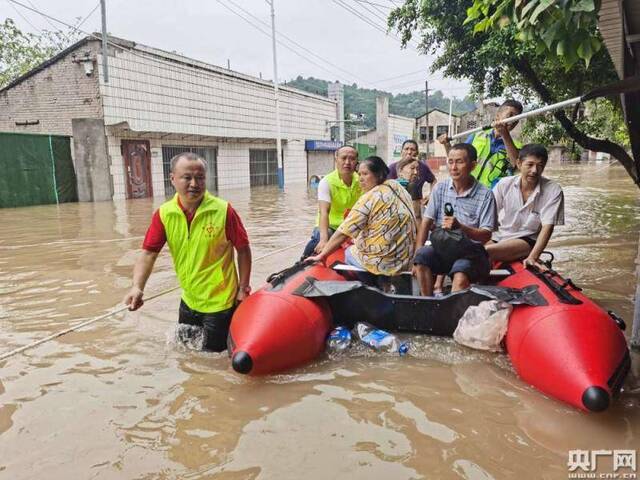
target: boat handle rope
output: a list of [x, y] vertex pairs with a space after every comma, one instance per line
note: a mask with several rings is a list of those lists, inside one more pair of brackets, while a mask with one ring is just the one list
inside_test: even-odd
[[[570, 292], [566, 290], [566, 285], [562, 285], [553, 280], [553, 276], [559, 276], [555, 271], [542, 271], [538, 268], [529, 264], [526, 268], [539, 279], [554, 293], [560, 302], [566, 304], [578, 305], [583, 303], [582, 301], [574, 297]], [[575, 287], [569, 278], [568, 281]], [[568, 284], [566, 280], [564, 284]]]
[[[62, 336], [75, 331], [104, 319], [122, 312], [129, 309], [127, 305], [88, 320], [84, 321], [73, 326], [56, 332], [43, 338], [0, 355], [0, 362], [11, 357]], [[268, 257], [298, 246], [308, 241], [304, 240], [297, 243], [271, 252], [256, 258], [253, 262], [257, 262]], [[155, 294], [145, 299], [147, 302], [179, 289], [179, 285]]]

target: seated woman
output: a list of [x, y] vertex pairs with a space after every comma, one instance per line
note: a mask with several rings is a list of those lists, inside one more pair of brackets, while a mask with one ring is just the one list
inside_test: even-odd
[[378, 276], [392, 276], [408, 269], [412, 262], [417, 229], [411, 198], [405, 189], [395, 180], [386, 180], [389, 170], [387, 166], [380, 157], [370, 156], [361, 163], [359, 169], [359, 179], [363, 194], [354, 205], [347, 217], [340, 225], [319, 254], [308, 258], [308, 261], [323, 261], [348, 238], [353, 238], [355, 243], [346, 250], [345, 255], [347, 263], [365, 270], [369, 273], [367, 283]]
[[413, 203], [414, 213], [417, 221], [421, 221], [421, 216], [423, 195], [419, 183], [419, 161], [415, 158], [410, 157], [401, 160], [396, 163], [398, 175], [397, 181], [405, 188], [410, 195]]
[[548, 157], [547, 148], [538, 144], [527, 144], [520, 150], [517, 165], [520, 175], [502, 178], [493, 189], [498, 213], [499, 227], [492, 240], [484, 246], [491, 260], [509, 262], [522, 259], [525, 266], [534, 265], [544, 268], [539, 262], [539, 257], [546, 247], [556, 225], [564, 225], [564, 198], [562, 188], [555, 182], [542, 176]]

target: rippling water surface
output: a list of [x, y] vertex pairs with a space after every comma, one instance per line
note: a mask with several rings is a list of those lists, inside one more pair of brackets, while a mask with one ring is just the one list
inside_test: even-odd
[[[179, 293], [173, 292], [148, 302], [139, 312], [121, 313], [0, 362], [0, 478], [93, 478], [106, 479], [197, 478], [238, 479], [305, 478], [469, 478], [567, 478], [567, 453], [576, 449], [637, 449], [640, 445], [640, 387], [632, 377], [618, 402], [605, 414], [587, 415], [543, 396], [518, 380], [505, 356], [471, 351], [445, 339], [413, 338], [413, 354], [406, 358], [378, 355], [358, 348], [346, 358], [321, 358], [304, 369], [266, 378], [246, 378], [232, 372], [226, 354], [204, 354], [173, 342]], [[136, 200], [111, 203], [71, 204], [0, 210], [0, 354], [116, 308], [130, 284], [131, 270], [151, 214], [161, 201]], [[565, 185], [567, 226], [558, 229], [552, 241], [556, 268], [585, 288], [585, 292], [606, 308], [613, 308], [631, 322], [634, 272], [640, 226], [640, 201], [637, 190], [620, 167], [570, 165], [550, 168], [547, 173]], [[315, 208], [314, 194], [299, 186], [282, 193], [269, 188], [223, 194], [241, 214], [250, 235], [254, 252], [253, 286], [258, 287], [267, 274], [293, 263], [303, 246], [281, 250], [305, 240], [313, 224]], [[167, 252], [162, 253], [146, 290], [149, 295], [175, 286], [175, 278]]]

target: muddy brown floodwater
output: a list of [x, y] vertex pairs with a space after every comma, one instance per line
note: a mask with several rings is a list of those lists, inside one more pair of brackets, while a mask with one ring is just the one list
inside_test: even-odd
[[[265, 378], [247, 378], [233, 373], [226, 354], [204, 354], [173, 343], [179, 292], [174, 292], [148, 302], [139, 312], [120, 314], [0, 362], [0, 479], [131, 479], [214, 478], [218, 479], [447, 478], [568, 478], [568, 450], [640, 448], [640, 387], [632, 377], [616, 404], [604, 414], [585, 414], [545, 397], [517, 379], [506, 356], [473, 352], [448, 340], [413, 337], [414, 353], [405, 359], [359, 351], [335, 361], [324, 357], [303, 369]], [[130, 283], [131, 270], [153, 209], [161, 202], [140, 200], [109, 203], [71, 204], [0, 210], [0, 354], [117, 307]], [[552, 241], [556, 268], [582, 286], [595, 301], [631, 320], [635, 259], [640, 228], [640, 196], [621, 167], [571, 165], [550, 168], [547, 173], [565, 185], [567, 226], [558, 229]], [[305, 240], [312, 227], [315, 208], [314, 194], [301, 187], [281, 192], [268, 188], [223, 193], [240, 213], [250, 234], [255, 258]], [[254, 264], [253, 285], [257, 288], [268, 274], [292, 263], [303, 247], [299, 246], [261, 259]], [[167, 251], [162, 253], [146, 290], [150, 294], [176, 285]], [[600, 470], [611, 473], [611, 460], [603, 457]]]

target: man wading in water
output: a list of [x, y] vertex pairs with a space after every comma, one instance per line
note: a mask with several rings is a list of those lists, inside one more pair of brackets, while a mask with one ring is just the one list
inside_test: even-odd
[[[206, 161], [194, 153], [182, 153], [172, 158], [170, 179], [177, 192], [174, 198], [165, 203], [155, 212], [143, 243], [142, 252], [134, 267], [132, 288], [123, 301], [133, 312], [143, 305], [143, 291], [158, 255], [164, 244], [168, 243], [182, 292], [182, 297], [179, 309], [179, 323], [203, 327], [203, 349], [219, 352], [225, 350], [230, 321], [237, 302], [244, 300], [250, 294], [251, 252], [247, 233], [237, 213], [227, 202], [210, 194], [206, 189]], [[239, 280], [234, 261], [234, 247], [237, 253]]]

